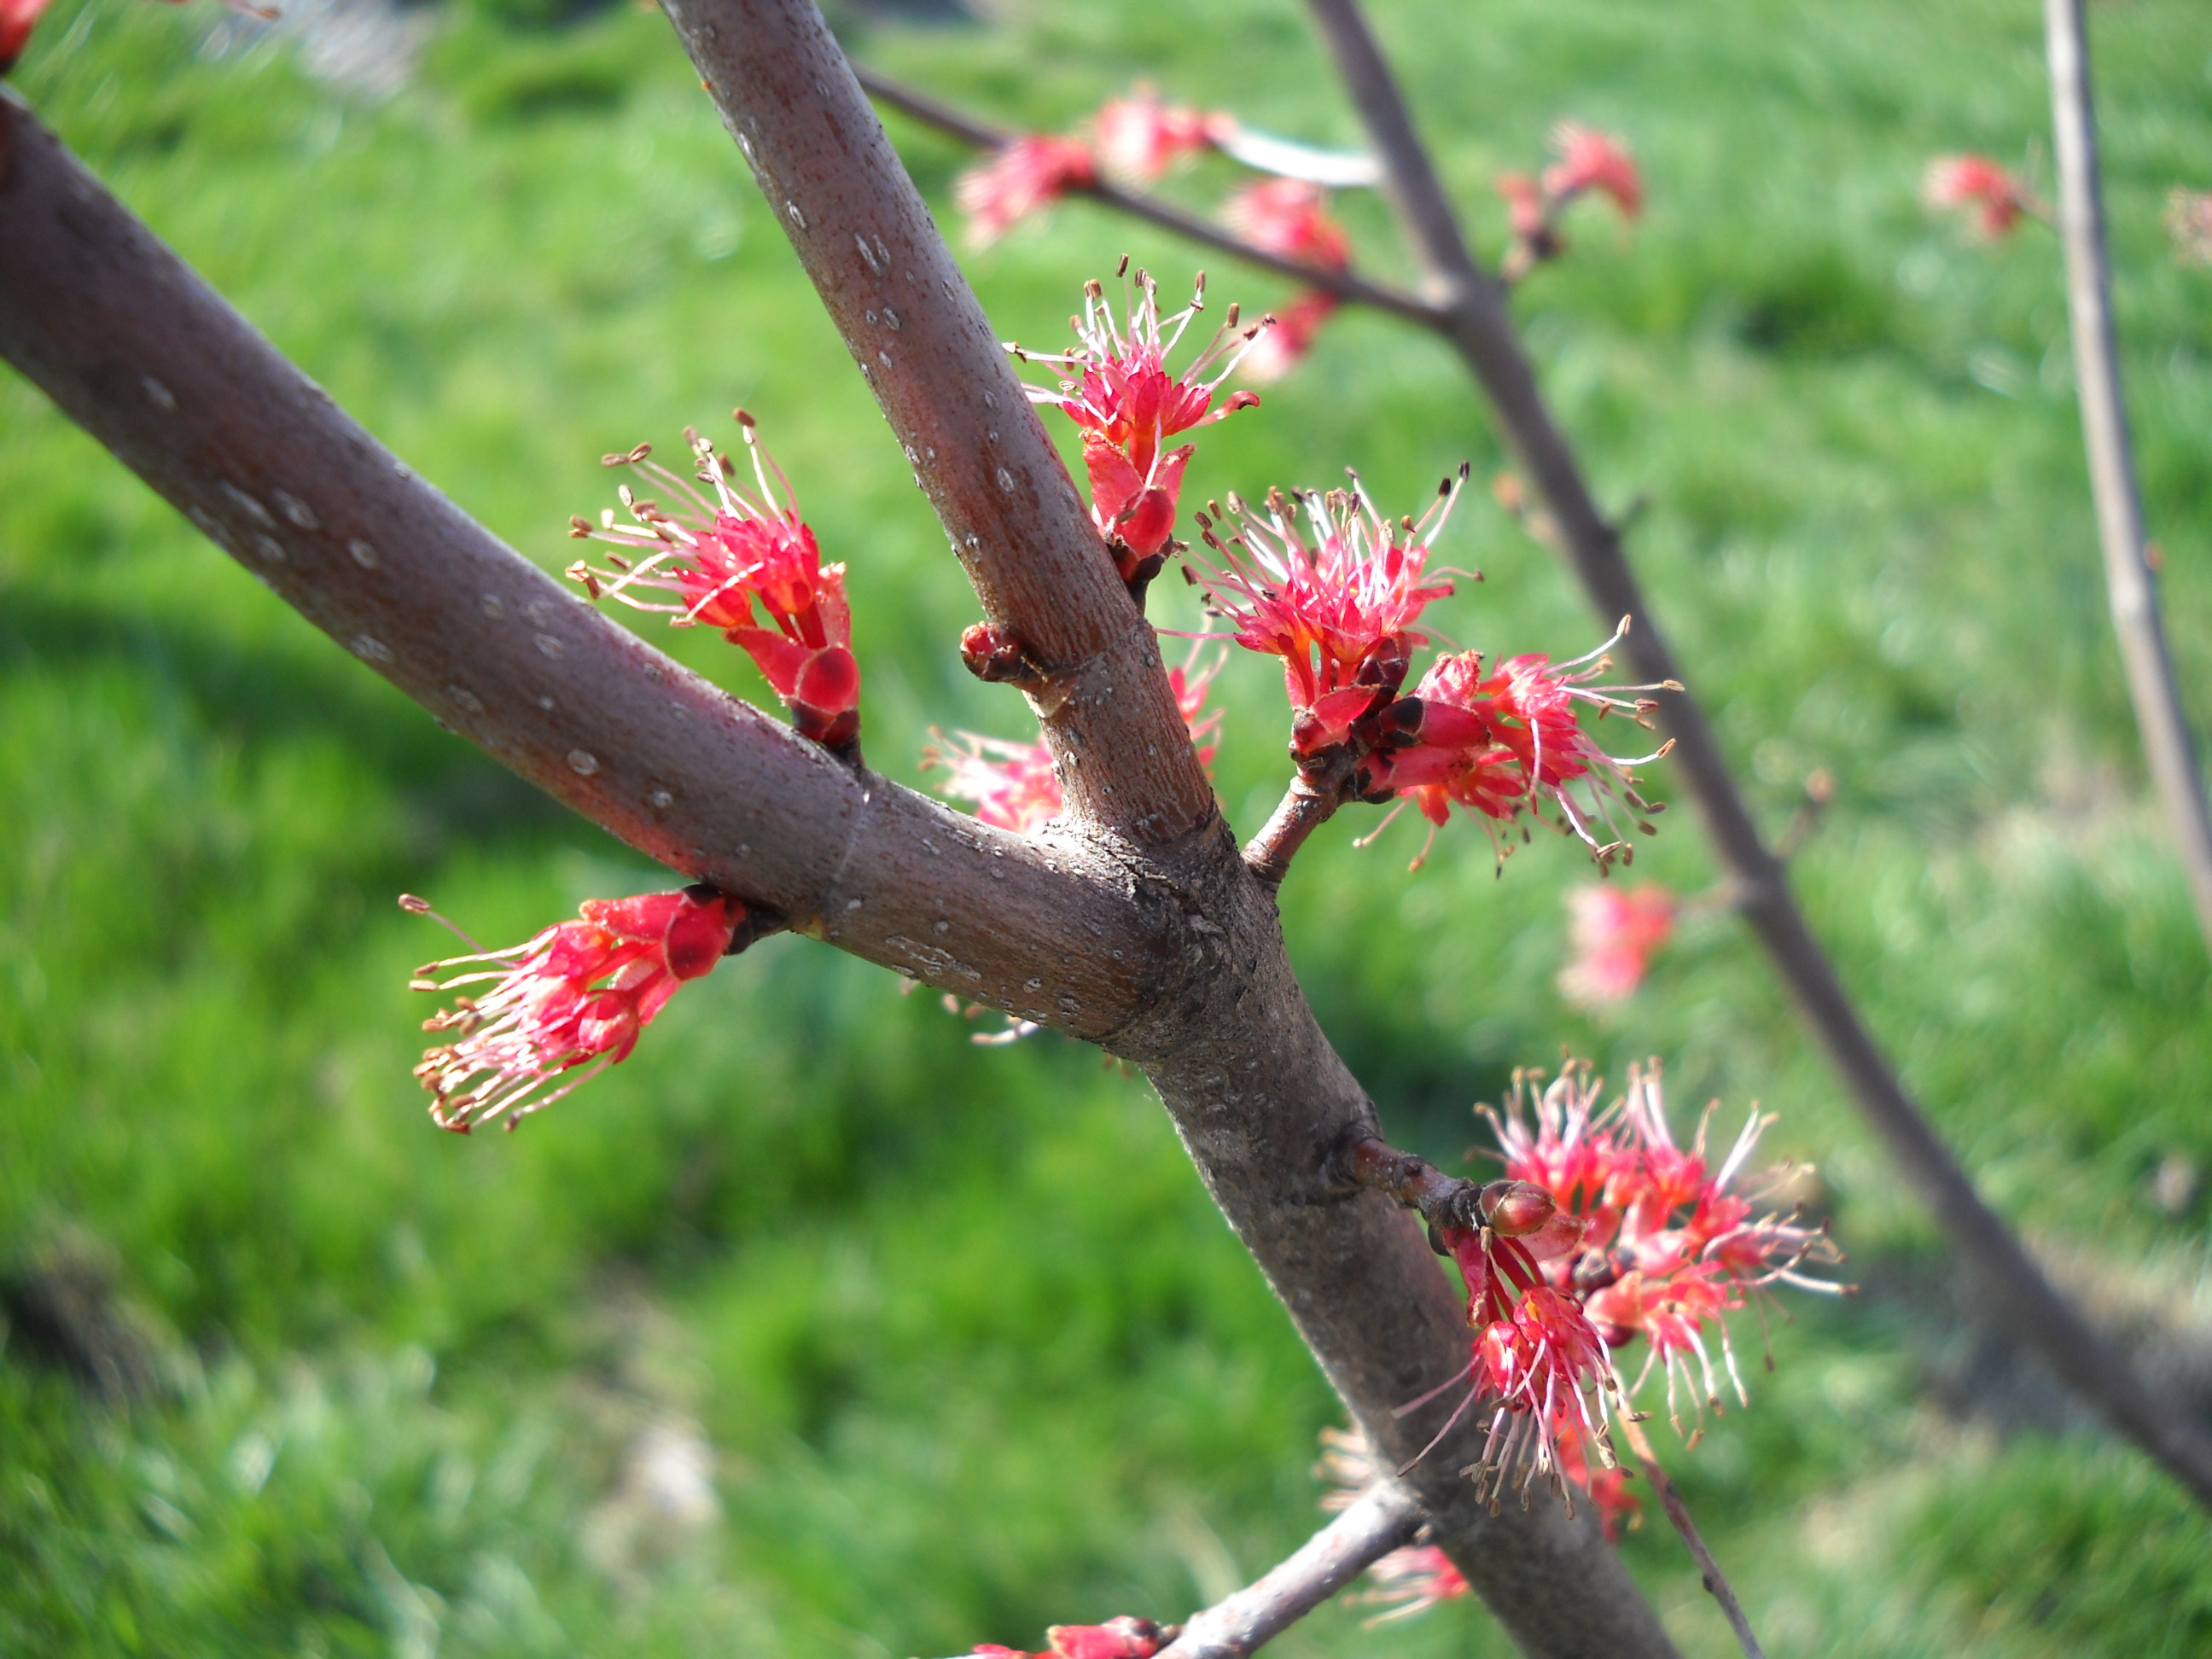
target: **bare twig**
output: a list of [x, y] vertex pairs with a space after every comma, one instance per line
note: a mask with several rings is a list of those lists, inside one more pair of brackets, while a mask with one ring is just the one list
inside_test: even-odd
[[2154, 574], [2148, 559], [2142, 513], [2120, 374], [2082, 0], [2045, 0], [2058, 188], [2057, 225], [2065, 248], [2069, 302], [2079, 401], [2112, 614], [2145, 752], [2191, 887], [2202, 931], [2212, 944], [2212, 814], [2208, 811], [2203, 773], [2165, 637]]
[[[1350, 272], [1310, 265], [1255, 246], [1208, 220], [1153, 197], [1127, 191], [1102, 179], [1073, 192], [1284, 277], [1431, 327], [1438, 320], [1435, 310], [1419, 297]], [[957, 140], [982, 149], [997, 149], [1017, 136], [981, 122], [904, 83], [856, 62], [853, 70], [865, 88], [878, 102]]]
[[1243, 1659], [1334, 1595], [1382, 1556], [1413, 1540], [1422, 1525], [1421, 1510], [1413, 1496], [1395, 1482], [1386, 1480], [1373, 1484], [1331, 1522], [1261, 1578], [1188, 1620], [1176, 1640], [1161, 1652], [1160, 1659]]
[[1699, 1567], [1704, 1586], [1720, 1605], [1747, 1659], [1765, 1659], [1764, 1651], [1730, 1583], [1702, 1538], [1676, 1488], [1656, 1459], [1638, 1417], [1624, 1410], [1620, 1419], [1626, 1436], [1669, 1519]]

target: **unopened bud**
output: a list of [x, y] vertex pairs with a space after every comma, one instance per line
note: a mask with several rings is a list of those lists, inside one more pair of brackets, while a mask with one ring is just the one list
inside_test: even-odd
[[1503, 1237], [1520, 1237], [1539, 1231], [1552, 1218], [1558, 1208], [1550, 1194], [1541, 1187], [1527, 1182], [1499, 1181], [1486, 1186], [1478, 1198], [1478, 1208], [1486, 1224]]

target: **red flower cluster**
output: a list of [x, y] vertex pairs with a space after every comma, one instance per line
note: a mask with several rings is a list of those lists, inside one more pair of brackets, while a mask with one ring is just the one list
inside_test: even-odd
[[1069, 374], [1054, 387], [1030, 386], [1031, 401], [1059, 409], [1082, 428], [1084, 457], [1091, 486], [1093, 518], [1125, 581], [1139, 592], [1164, 563], [1176, 524], [1182, 477], [1195, 447], [1164, 447], [1168, 439], [1259, 404], [1256, 394], [1239, 391], [1214, 409], [1213, 397], [1261, 329], [1238, 330], [1236, 306], [1206, 347], [1180, 374], [1168, 370], [1164, 361], [1203, 307], [1203, 280], [1189, 307], [1163, 319], [1155, 282], [1140, 269], [1125, 305], [1127, 328], [1118, 322], [1099, 283], [1086, 283], [1085, 314], [1073, 322], [1079, 344], [1066, 354], [1049, 356], [1016, 350], [1024, 360], [1056, 365]]
[[[741, 901], [709, 887], [696, 886], [677, 892], [584, 902], [579, 921], [558, 923], [511, 950], [477, 952], [431, 963], [418, 970], [410, 988], [442, 993], [486, 985], [425, 1022], [425, 1030], [459, 1032], [458, 1040], [428, 1051], [415, 1073], [434, 1097], [430, 1115], [440, 1126], [463, 1133], [505, 1113], [511, 1130], [522, 1117], [561, 1099], [606, 1066], [622, 1061], [681, 983], [707, 975], [723, 956], [750, 942], [748, 913]], [[415, 914], [434, 915], [425, 901], [406, 895], [400, 904]], [[539, 1091], [579, 1067], [586, 1068], [548, 1094]], [[461, 969], [443, 981], [431, 975]]]
[[1622, 142], [1613, 136], [1571, 122], [1563, 122], [1555, 128], [1551, 143], [1559, 160], [1542, 172], [1542, 189], [1554, 204], [1562, 205], [1593, 189], [1610, 198], [1625, 219], [1639, 217], [1643, 201], [1639, 169]]
[[988, 246], [1021, 219], [1044, 208], [1072, 191], [1085, 189], [1097, 183], [1097, 167], [1089, 147], [1079, 138], [1025, 134], [1013, 139], [981, 164], [962, 173], [953, 185], [956, 204], [968, 219], [970, 243], [978, 247]]
[[1626, 890], [1607, 883], [1578, 885], [1567, 895], [1574, 957], [1559, 976], [1559, 988], [1571, 1003], [1595, 1007], [1624, 1001], [1639, 985], [1650, 957], [1672, 934], [1678, 907], [1674, 895], [1662, 886], [1648, 884]]
[[1479, 653], [1445, 654], [1435, 661], [1409, 697], [1401, 694], [1415, 652], [1429, 641], [1418, 620], [1427, 605], [1452, 592], [1450, 582], [1428, 580], [1431, 548], [1467, 475], [1463, 467], [1421, 520], [1385, 519], [1360, 488], [1289, 497], [1271, 490], [1264, 516], [1231, 495], [1228, 517], [1198, 516], [1203, 538], [1220, 564], [1191, 563], [1194, 576], [1245, 648], [1282, 659], [1293, 716], [1291, 750], [1305, 776], [1373, 803], [1411, 800], [1439, 827], [1456, 803], [1487, 825], [1555, 808], [1561, 829], [1585, 842], [1603, 868], [1633, 857], [1620, 833], [1627, 816], [1658, 810], [1636, 793], [1632, 768], [1654, 757], [1620, 760], [1599, 747], [1577, 724], [1578, 707], [1622, 712], [1647, 725], [1656, 703], [1630, 694], [1655, 688], [1597, 688], [1589, 683], [1608, 668], [1611, 641], [1583, 658], [1555, 665], [1540, 653], [1511, 657], [1486, 676]]
[[[923, 751], [924, 769], [940, 769], [950, 774], [941, 788], [947, 797], [975, 802], [979, 820], [1020, 835], [1029, 833], [1060, 814], [1064, 799], [1050, 751], [1042, 740], [1019, 744], [963, 732], [948, 738], [934, 732], [939, 741]], [[1170, 684], [1202, 765], [1211, 771], [1220, 714], [1204, 712], [1208, 690], [1224, 658], [1219, 655], [1202, 664], [1196, 648], [1188, 661], [1169, 670]]]
[[1560, 216], [1575, 199], [1593, 191], [1609, 198], [1626, 221], [1641, 216], [1643, 192], [1638, 167], [1621, 140], [1610, 135], [1567, 121], [1554, 129], [1551, 143], [1559, 161], [1543, 169], [1539, 179], [1517, 172], [1498, 174], [1493, 184], [1507, 204], [1513, 246], [1504, 264], [1508, 278], [1518, 278], [1534, 264], [1559, 256], [1566, 246], [1558, 228]]
[[[1607, 653], [1620, 636], [1620, 633], [1585, 656], [1556, 665], [1540, 653], [1514, 656], [1484, 675], [1479, 652], [1440, 655], [1415, 689], [1418, 708], [1404, 745], [1381, 749], [1364, 759], [1353, 784], [1363, 799], [1409, 799], [1436, 828], [1443, 825], [1454, 804], [1475, 814], [1486, 829], [1551, 806], [1559, 814], [1557, 828], [1583, 841], [1602, 871], [1634, 858], [1625, 836], [1629, 824], [1652, 834], [1645, 814], [1662, 810], [1638, 793], [1632, 769], [1666, 755], [1671, 743], [1646, 756], [1624, 759], [1607, 753], [1577, 723], [1577, 704], [1596, 708], [1600, 719], [1617, 709], [1648, 727], [1657, 704], [1639, 694], [1658, 687], [1596, 687], [1589, 683], [1611, 667]], [[1501, 859], [1511, 848], [1492, 834]]]
[[[1688, 1150], [1675, 1146], [1668, 1122], [1657, 1063], [1632, 1071], [1626, 1095], [1600, 1111], [1600, 1084], [1584, 1064], [1571, 1063], [1539, 1094], [1532, 1074], [1517, 1074], [1504, 1117], [1485, 1108], [1497, 1132], [1509, 1179], [1545, 1194], [1557, 1212], [1550, 1218], [1579, 1232], [1573, 1247], [1542, 1258], [1546, 1284], [1577, 1301], [1607, 1348], [1616, 1352], [1643, 1338], [1646, 1358], [1626, 1393], [1638, 1391], [1655, 1368], [1666, 1373], [1669, 1416], [1680, 1431], [1678, 1386], [1690, 1394], [1693, 1414], [1719, 1404], [1719, 1386], [1705, 1336], [1710, 1327], [1738, 1400], [1747, 1402], [1723, 1319], [1751, 1294], [1779, 1282], [1833, 1295], [1845, 1288], [1802, 1272], [1804, 1264], [1842, 1260], [1825, 1232], [1772, 1212], [1756, 1216], [1757, 1199], [1731, 1190], [1771, 1119], [1753, 1111], [1717, 1168], [1709, 1163], [1705, 1144], [1709, 1108]], [[1767, 1188], [1791, 1170], [1771, 1171]]]
[[1187, 106], [1167, 106], [1151, 86], [1140, 84], [1128, 98], [1109, 100], [1092, 117], [1093, 151], [1099, 165], [1110, 177], [1144, 185], [1155, 183], [1180, 161], [1209, 149], [1218, 133], [1235, 126], [1232, 118]]
[[1453, 592], [1451, 582], [1425, 580], [1431, 540], [1444, 525], [1465, 474], [1445, 482], [1437, 501], [1419, 522], [1384, 519], [1353, 477], [1352, 489], [1286, 496], [1271, 489], [1263, 515], [1231, 495], [1227, 518], [1197, 517], [1204, 541], [1222, 562], [1217, 567], [1190, 562], [1195, 578], [1246, 649], [1281, 658], [1293, 717], [1291, 751], [1303, 768], [1318, 770], [1352, 745], [1361, 754], [1400, 739], [1419, 711], [1396, 707], [1413, 652], [1429, 641], [1417, 623], [1426, 605]]
[[[736, 416], [752, 459], [757, 498], [732, 486], [732, 465], [694, 430], [685, 434], [698, 465], [695, 481], [711, 489], [711, 497], [665, 466], [648, 460], [649, 445], [605, 459], [607, 465], [635, 467], [675, 494], [681, 506], [674, 515], [623, 485], [618, 495], [635, 523], [619, 526], [610, 509], [596, 531], [582, 518], [571, 519], [571, 535], [649, 550], [642, 559], [609, 555], [610, 570], [595, 570], [580, 561], [567, 572], [596, 599], [605, 593], [640, 609], [672, 612], [678, 627], [702, 623], [723, 629], [727, 641], [744, 649], [791, 710], [799, 733], [848, 757], [858, 752], [860, 672], [852, 650], [843, 565], [822, 566], [814, 535], [799, 517], [788, 481], [757, 444], [753, 418], [740, 410]], [[638, 588], [675, 593], [678, 603], [651, 603], [635, 596]], [[784, 499], [780, 506], [768, 479], [772, 470]], [[753, 610], [757, 601], [773, 627], [761, 627]]]
[[1973, 154], [1939, 156], [1929, 162], [1923, 179], [1923, 200], [1937, 210], [1970, 210], [1976, 230], [1984, 237], [1996, 240], [2011, 232], [2024, 216], [2041, 213], [2037, 199], [2021, 179], [1989, 157]]
[[1069, 193], [1096, 185], [1101, 173], [1134, 185], [1153, 184], [1181, 161], [1203, 151], [1237, 127], [1232, 118], [1186, 106], [1168, 106], [1149, 86], [1139, 86], [1128, 98], [1109, 100], [1091, 118], [1088, 137], [1026, 134], [1017, 137], [955, 180], [955, 203], [968, 218], [970, 240], [979, 248], [996, 240], [1017, 222]]
[[[1677, 1387], [1691, 1390], [1693, 1419], [1721, 1401], [1706, 1336], [1709, 1328], [1740, 1400], [1746, 1399], [1723, 1318], [1764, 1287], [1782, 1282], [1834, 1294], [1842, 1289], [1800, 1271], [1805, 1262], [1841, 1260], [1824, 1232], [1771, 1212], [1754, 1217], [1755, 1200], [1730, 1190], [1768, 1121], [1755, 1111], [1718, 1168], [1708, 1164], [1703, 1121], [1690, 1149], [1678, 1148], [1667, 1124], [1657, 1066], [1632, 1073], [1626, 1097], [1599, 1111], [1600, 1083], [1584, 1063], [1572, 1062], [1539, 1094], [1532, 1074], [1517, 1073], [1504, 1116], [1483, 1108], [1498, 1134], [1506, 1174], [1475, 1197], [1475, 1226], [1438, 1226], [1435, 1238], [1461, 1268], [1474, 1336], [1469, 1365], [1401, 1410], [1411, 1410], [1465, 1382], [1468, 1392], [1431, 1443], [1431, 1449], [1477, 1405], [1488, 1415], [1483, 1453], [1470, 1470], [1494, 1508], [1510, 1481], [1525, 1500], [1540, 1476], [1571, 1503], [1571, 1488], [1588, 1492], [1612, 1531], [1638, 1506], [1626, 1491], [1607, 1435], [1608, 1396], [1632, 1397], [1656, 1368], [1667, 1375], [1669, 1417], [1683, 1432]], [[1420, 1606], [1455, 1592], [1431, 1561], [1406, 1559], [1393, 1575]], [[1648, 1352], [1634, 1382], [1623, 1382], [1615, 1354], [1642, 1338]]]
[[1148, 1620], [1121, 1615], [1100, 1626], [1055, 1626], [1048, 1629], [1048, 1651], [1034, 1655], [996, 1644], [979, 1644], [972, 1652], [987, 1659], [1150, 1659], [1172, 1639], [1173, 1632]]
[[[1249, 242], [1267, 252], [1327, 270], [1340, 271], [1349, 269], [1352, 248], [1347, 233], [1327, 211], [1327, 196], [1319, 185], [1299, 179], [1282, 178], [1254, 184], [1232, 197], [1224, 210], [1226, 224]], [[1288, 373], [1309, 352], [1322, 325], [1342, 302], [1335, 294], [1319, 288], [1301, 292], [1275, 316], [1273, 325], [1255, 341], [1243, 367], [1243, 378], [1259, 383], [1273, 382]]]
[[1439, 1227], [1437, 1239], [1458, 1266], [1467, 1291], [1468, 1322], [1474, 1333], [1470, 1365], [1408, 1408], [1466, 1382], [1468, 1391], [1430, 1445], [1437, 1444], [1478, 1402], [1490, 1413], [1483, 1451], [1470, 1471], [1494, 1509], [1516, 1470], [1522, 1502], [1540, 1476], [1571, 1505], [1571, 1474], [1589, 1491], [1590, 1452], [1607, 1473], [1618, 1464], [1607, 1432], [1607, 1391], [1617, 1387], [1602, 1339], [1574, 1293], [1553, 1283], [1545, 1265], [1569, 1259], [1580, 1247], [1587, 1225], [1561, 1209], [1543, 1186], [1510, 1178], [1492, 1183], [1480, 1194], [1480, 1227]]

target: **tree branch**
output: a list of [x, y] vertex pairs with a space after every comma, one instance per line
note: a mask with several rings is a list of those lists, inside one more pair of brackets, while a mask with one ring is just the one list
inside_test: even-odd
[[[1741, 906], [1860, 1107], [2012, 1330], [2106, 1417], [2212, 1508], [2212, 1441], [2151, 1389], [2051, 1285], [1929, 1126], [1868, 1031], [1790, 890], [1783, 867], [1763, 842], [1702, 709], [1686, 692], [1659, 692], [1662, 720], [1678, 744], [1674, 753], [1697, 798], [1717, 854], [1741, 896]], [[1478, 270], [1355, 0], [1309, 0], [1380, 153], [1394, 197], [1436, 286], [1450, 296], [1448, 337], [1484, 388], [1503, 431], [1553, 511], [1565, 553], [1602, 619], [1632, 618], [1624, 649], [1640, 678], [1660, 684], [1684, 678], [1650, 613], [1615, 532], [1599, 512], [1571, 448], [1546, 406], [1495, 284]]]
[[650, 857], [789, 918], [793, 926], [904, 974], [1084, 1037], [1109, 1036], [1170, 987], [1180, 966], [1172, 945], [1120, 891], [1120, 872], [1085, 848], [1012, 837], [872, 775], [857, 775], [778, 722], [718, 690], [603, 617], [479, 526], [372, 439], [118, 204], [10, 94], [0, 90], [0, 352], [265, 584], [460, 736]]
[[[1435, 308], [1414, 295], [1345, 270], [1334, 270], [1291, 259], [1255, 246], [1206, 219], [1152, 196], [1128, 191], [1102, 180], [1071, 191], [1270, 272], [1431, 327], [1438, 319]], [[1013, 141], [1017, 135], [982, 123], [918, 90], [854, 60], [851, 67], [871, 97], [925, 125], [976, 148], [995, 150]]]
[[[1403, 1462], [1434, 1429], [1394, 1409], [1459, 1367], [1467, 1339], [1457, 1300], [1415, 1227], [1379, 1198], [1345, 1192], [1329, 1168], [1329, 1151], [1375, 1121], [1375, 1109], [1321, 1032], [1285, 954], [1273, 895], [1247, 872], [1207, 791], [1196, 832], [1117, 843], [1130, 896], [1164, 913], [1185, 946], [1181, 981], [1105, 1045], [1146, 1070], [1217, 1202], [1261, 1266], [1330, 1381], [1381, 1455]], [[972, 297], [811, 0], [665, 0], [672, 17], [823, 295], [913, 453], [915, 434], [933, 429], [988, 440], [924, 445], [921, 477], [959, 545], [963, 514], [987, 510], [994, 530], [965, 562], [988, 605], [1034, 648], [1041, 623], [1073, 630], [1106, 589], [1124, 617], [1134, 615], [1064, 473], [1033, 497], [988, 483], [1014, 447], [1015, 422], [980, 435], [980, 388], [1014, 386]], [[1585, 1513], [1571, 1520], [1559, 1505], [1492, 1516], [1446, 1457], [1411, 1482], [1441, 1547], [1531, 1654], [1670, 1654], [1666, 1634]], [[1066, 777], [1078, 760], [1093, 793], [1075, 828], [1123, 823], [1097, 775], [1118, 767], [1125, 806], [1146, 755], [1101, 757], [1099, 746], [1146, 744], [1154, 704], [1175, 724], [1158, 744], [1196, 768], [1146, 627], [1146, 691], [1124, 710], [1102, 698], [1055, 732]], [[875, 296], [896, 283], [908, 353], [883, 362]], [[1041, 477], [1059, 465], [1033, 417], [1019, 427], [1025, 477]]]
[[1243, 1659], [1335, 1595], [1382, 1557], [1414, 1540], [1423, 1519], [1418, 1502], [1402, 1486], [1386, 1479], [1371, 1485], [1342, 1513], [1261, 1579], [1189, 1619], [1175, 1642], [1162, 1650], [1158, 1659]]
[[817, 9], [790, 0], [667, 0], [665, 10], [899, 441], [994, 625], [1011, 632], [1054, 681], [1054, 696], [1032, 699], [1053, 750], [1068, 809], [1080, 819], [1150, 843], [1172, 841], [1215, 819], [1215, 801], [1175, 703], [1153, 632], [1132, 602], [1066, 470]]
[[[1380, 1457], [1403, 1460], [1434, 1430], [1434, 1414], [1392, 1412], [1464, 1362], [1458, 1300], [1409, 1219], [1377, 1196], [1346, 1191], [1328, 1171], [1328, 1152], [1374, 1118], [1374, 1108], [1321, 1034], [1285, 957], [1273, 900], [1244, 869], [1224, 824], [1148, 847], [1083, 829], [1049, 839], [1004, 836], [879, 779], [857, 776], [780, 726], [719, 694], [569, 596], [407, 472], [192, 275], [11, 99], [0, 103], [0, 353], [319, 626], [359, 647], [370, 664], [510, 766], [679, 870], [782, 912], [840, 947], [1093, 1040], [1146, 1068], [1206, 1182]], [[1436, 1539], [1525, 1651], [1536, 1656], [1670, 1656], [1665, 1632], [1591, 1522], [1550, 1504], [1492, 1516], [1445, 1455], [1409, 1481]], [[780, 198], [808, 217], [854, 183], [832, 170]], [[971, 360], [952, 353], [910, 386], [926, 402], [939, 379], [963, 386]], [[994, 456], [963, 451], [963, 465], [989, 480]], [[846, 161], [860, 170], [896, 165], [885, 151]], [[947, 483], [950, 498], [976, 493], [969, 476]]]
[[2081, 419], [2112, 618], [2143, 746], [2191, 891], [2203, 933], [2212, 945], [2212, 826], [2199, 760], [2164, 635], [2154, 574], [2147, 558], [2143, 519], [2120, 374], [2082, 0], [2045, 0], [2058, 184], [2057, 226], [2065, 249], [2069, 313]]

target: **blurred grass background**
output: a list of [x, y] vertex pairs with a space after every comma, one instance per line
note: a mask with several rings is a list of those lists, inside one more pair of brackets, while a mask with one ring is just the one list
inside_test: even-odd
[[[802, 940], [775, 939], [681, 997], [632, 1061], [513, 1137], [437, 1134], [409, 1075], [425, 1008], [401, 988], [441, 939], [390, 902], [420, 890], [484, 938], [506, 940], [658, 874], [457, 743], [268, 595], [10, 374], [0, 384], [0, 1236], [14, 1317], [0, 1382], [0, 1650], [16, 1654], [778, 1655], [898, 1659], [1130, 1611], [1171, 1620], [1267, 1565], [1315, 1525], [1314, 1443], [1332, 1401], [1139, 1084], [1055, 1039], [984, 1051], [927, 998]], [[1916, 204], [1926, 156], [1972, 147], [2029, 167], [2047, 115], [2035, 8], [1989, 3], [1390, 0], [1376, 9], [1447, 176], [1488, 247], [1504, 229], [1488, 182], [1570, 116], [1625, 133], [1644, 162], [1651, 211], [1631, 236], [1590, 208], [1514, 306], [1607, 500], [1648, 495], [1635, 555], [1771, 830], [1825, 768], [1837, 801], [1796, 866], [1803, 896], [1885, 1042], [1990, 1194], [2171, 1389], [2212, 1405], [2206, 956], [2147, 793], [2102, 602], [2051, 237], [1977, 246]], [[931, 723], [1027, 737], [1017, 701], [969, 681], [953, 645], [973, 606], [898, 454], [666, 30], [651, 14], [402, 13], [428, 45], [404, 88], [379, 100], [309, 78], [291, 46], [198, 9], [58, 0], [15, 83], [126, 200], [380, 436], [505, 538], [557, 568], [567, 515], [603, 504], [599, 453], [750, 407], [853, 586], [872, 762], [908, 781]], [[1817, 1163], [1862, 1297], [1798, 1308], [1753, 1398], [1674, 1464], [1775, 1653], [2191, 1656], [2212, 1650], [2212, 1528], [1990, 1332], [1733, 922], [1692, 919], [1625, 1011], [1577, 1015], [1554, 991], [1576, 849], [1539, 842], [1503, 872], [1464, 824], [1413, 875], [1413, 825], [1362, 854], [1330, 828], [1289, 883], [1285, 923], [1320, 1011], [1401, 1139], [1455, 1160], [1515, 1064], [1666, 1056], [1679, 1124], [1710, 1095], [1782, 1111], [1771, 1148]], [[2100, 6], [2095, 40], [2130, 394], [2182, 678], [2212, 722], [2212, 275], [2175, 266], [2157, 225], [2167, 187], [2212, 184], [2212, 17], [2188, 0]], [[1006, 0], [981, 23], [846, 19], [872, 60], [1004, 122], [1056, 128], [1139, 78], [1303, 139], [1356, 139], [1290, 0], [1082, 6]], [[1416, 503], [1462, 457], [1486, 478], [1501, 456], [1453, 363], [1386, 319], [1346, 315], [1299, 374], [1201, 444], [1193, 497], [1362, 472], [1385, 506]], [[1191, 252], [1079, 205], [969, 263], [1001, 331], [1041, 343], [1125, 248], [1178, 289]], [[1577, 653], [1597, 636], [1567, 578], [1477, 490], [1444, 550], [1488, 577], [1443, 608], [1461, 644]], [[1281, 786], [1277, 677], [1248, 659], [1224, 677], [1223, 801], [1249, 831]], [[1334, 1607], [1280, 1644], [1290, 1656], [1504, 1652], [1480, 1609], [1462, 1604], [1378, 1633]], [[1732, 1650], [1677, 1545], [1655, 1522], [1625, 1548], [1687, 1651]], [[1689, 893], [1712, 879], [1686, 810], [1636, 867]], [[933, 203], [965, 158], [893, 121]], [[764, 688], [715, 640], [655, 635], [747, 696]], [[1344, 203], [1376, 270], [1401, 270], [1378, 205]], [[1279, 288], [1217, 269], [1215, 296], [1276, 304]], [[1169, 187], [1203, 205], [1232, 181], [1205, 167]]]

